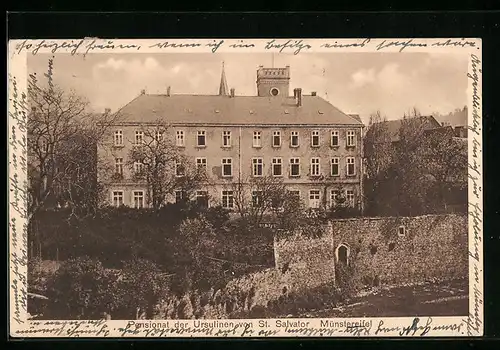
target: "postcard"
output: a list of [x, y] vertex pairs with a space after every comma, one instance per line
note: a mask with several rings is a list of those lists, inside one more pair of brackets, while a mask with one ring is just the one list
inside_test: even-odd
[[8, 91], [9, 321], [11, 338], [62, 338], [297, 337], [447, 337], [483, 335], [483, 264], [482, 71], [481, 40], [476, 38], [228, 39], [116, 39], [87, 38], [67, 40], [10, 40], [8, 47]]

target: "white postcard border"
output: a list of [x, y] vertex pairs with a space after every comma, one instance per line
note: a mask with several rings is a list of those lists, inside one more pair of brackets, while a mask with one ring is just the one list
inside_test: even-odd
[[[9, 305], [10, 335], [14, 337], [231, 337], [330, 337], [361, 336], [365, 337], [460, 336], [483, 336], [483, 257], [482, 190], [482, 71], [481, 40], [476, 38], [406, 39], [197, 39], [181, 40], [177, 39], [119, 40], [87, 38], [60, 40], [13, 40], [9, 42], [8, 59], [9, 88], [8, 123], [9, 252], [9, 278], [10, 294]], [[26, 96], [28, 76], [27, 67], [27, 55], [50, 52], [83, 55], [99, 53], [226, 53], [269, 52], [302, 55], [309, 53], [366, 52], [405, 52], [460, 53], [469, 55], [468, 84], [469, 89], [468, 100], [469, 214], [469, 315], [453, 317], [355, 318], [219, 320], [141, 320], [119, 321], [114, 320], [36, 321], [27, 319], [27, 200], [26, 119], [27, 113]]]

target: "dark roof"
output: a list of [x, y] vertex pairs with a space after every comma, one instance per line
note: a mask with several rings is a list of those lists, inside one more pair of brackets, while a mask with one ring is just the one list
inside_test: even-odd
[[404, 120], [415, 120], [419, 119], [423, 124], [425, 130], [440, 128], [441, 126], [436, 120], [433, 116], [420, 116], [418, 117], [413, 117], [405, 119], [400, 119], [381, 122], [387, 130], [391, 140], [391, 142], [395, 142], [399, 140], [399, 131], [401, 127]]
[[353, 117], [355, 119], [361, 123], [362, 123], [362, 121], [359, 115], [360, 114], [349, 114], [349, 116]]
[[144, 123], [151, 123], [161, 119], [173, 124], [225, 124], [290, 125], [351, 125], [362, 126], [360, 119], [351, 116], [341, 111], [325, 100], [318, 96], [302, 95], [302, 106], [298, 107], [293, 97], [281, 97], [237, 96], [233, 97], [213, 95], [161, 95], [141, 94], [118, 111], [123, 122]]
[[438, 118], [440, 122], [443, 122], [452, 126], [467, 126], [467, 121], [468, 113], [467, 106], [466, 106], [462, 109], [458, 109], [446, 115], [440, 115], [436, 118]]

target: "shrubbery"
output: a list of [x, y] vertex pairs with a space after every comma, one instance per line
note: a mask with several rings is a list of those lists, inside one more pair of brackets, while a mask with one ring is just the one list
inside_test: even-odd
[[54, 276], [48, 280], [46, 288], [46, 294], [49, 299], [47, 311], [44, 317], [55, 319], [93, 319], [101, 317], [103, 312], [112, 308], [114, 304], [114, 281], [113, 277], [108, 274], [99, 261], [86, 257], [82, 257], [75, 259], [69, 260], [58, 269]]
[[[205, 299], [214, 304], [223, 303], [229, 310], [219, 311], [231, 315], [230, 307], [246, 301], [228, 300], [218, 301], [214, 291], [223, 290], [232, 279], [274, 266], [273, 238], [277, 234], [291, 234], [299, 231], [304, 235], [312, 237], [321, 236], [325, 231], [323, 225], [328, 221], [329, 213], [325, 211], [310, 211], [286, 220], [284, 213], [277, 213], [276, 220], [293, 224], [288, 230], [256, 227], [243, 218], [229, 220], [229, 212], [219, 207], [206, 209], [200, 208], [193, 201], [179, 204], [170, 204], [158, 210], [124, 208], [107, 208], [82, 220], [64, 220], [68, 213], [63, 210], [39, 213], [36, 218], [36, 227], [46, 252], [58, 251], [59, 259], [66, 261], [49, 282], [40, 277], [36, 269], [30, 268], [31, 285], [41, 292], [45, 291], [50, 300], [50, 318], [91, 318], [102, 317], [103, 311], [111, 314], [113, 318], [127, 319], [139, 317], [151, 317], [155, 314], [154, 305], [170, 301], [171, 312], [176, 315], [187, 314], [198, 317], [206, 311], [207, 307], [202, 305]], [[307, 294], [305, 301], [298, 296], [290, 296], [267, 308], [267, 312], [291, 312], [301, 305], [316, 305], [312, 295]]]

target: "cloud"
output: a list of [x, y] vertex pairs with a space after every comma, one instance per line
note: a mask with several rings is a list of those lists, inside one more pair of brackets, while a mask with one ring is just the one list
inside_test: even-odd
[[374, 82], [376, 78], [375, 77], [375, 71], [372, 67], [372, 69], [362, 69], [355, 72], [351, 75], [350, 89], [351, 88], [359, 88]]
[[[229, 86], [236, 89], [236, 95], [256, 95], [255, 72], [259, 65], [282, 67], [289, 65], [291, 70], [290, 92], [298, 86], [306, 95], [313, 91], [347, 113], [357, 113], [366, 117], [373, 111], [380, 110], [391, 119], [401, 117], [405, 111], [415, 106], [425, 113], [436, 111], [446, 113], [466, 103], [467, 73], [467, 56], [446, 53], [438, 54], [391, 53], [375, 54], [307, 54], [295, 55], [247, 54], [178, 54], [88, 55], [84, 60], [81, 56], [59, 55], [56, 59], [56, 82], [74, 89], [90, 100], [92, 108], [99, 111], [107, 107], [116, 110], [138, 96], [143, 88], [149, 93], [165, 93], [169, 85], [173, 94], [217, 94], [221, 71], [221, 63], [225, 60], [225, 69]], [[42, 75], [46, 70], [48, 56], [37, 55], [29, 58], [29, 69]]]

